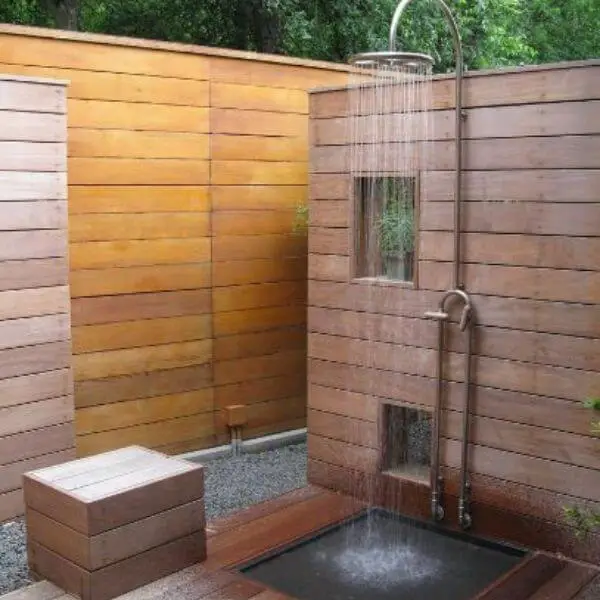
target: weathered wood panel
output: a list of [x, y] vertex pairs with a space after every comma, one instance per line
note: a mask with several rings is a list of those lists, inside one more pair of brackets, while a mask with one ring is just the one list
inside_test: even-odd
[[[119, 404], [129, 396], [152, 399], [180, 391], [174, 380], [182, 369], [200, 367], [211, 360], [212, 328], [210, 313], [211, 262], [209, 180], [209, 58], [200, 55], [174, 54], [168, 51], [38, 36], [26, 37], [4, 33], [0, 61], [11, 72], [68, 78], [72, 82], [68, 89], [70, 258], [77, 406], [83, 407], [100, 401], [118, 412]], [[12, 217], [36, 226], [54, 226], [50, 213], [30, 214], [28, 201]], [[46, 112], [45, 141], [66, 139], [52, 128], [56, 115]], [[121, 380], [130, 376], [135, 387], [156, 382], [157, 388], [134, 391]], [[34, 200], [24, 180], [17, 197], [5, 200]], [[34, 127], [22, 119], [24, 127], [12, 126], [19, 138]], [[173, 404], [173, 415], [163, 414], [164, 419], [179, 417], [182, 412]], [[128, 419], [122, 427], [115, 418], [110, 428], [135, 426]], [[115, 390], [115, 396], [102, 397], [96, 390]], [[137, 413], [140, 424], [144, 424], [143, 400]], [[171, 432], [166, 443], [178, 442]], [[66, 196], [46, 195], [46, 199], [61, 199]]]
[[[246, 404], [248, 421], [243, 435], [250, 437], [304, 425], [306, 398], [305, 373], [306, 235], [293, 232], [295, 208], [306, 201], [308, 164], [308, 96], [305, 90], [318, 83], [345, 83], [345, 73], [332, 73], [325, 77], [302, 68], [280, 69], [275, 77], [263, 64], [254, 63], [241, 68], [238, 62], [214, 57], [211, 62], [211, 138], [212, 255], [212, 300], [214, 319], [214, 354], [215, 404], [218, 411], [232, 404]], [[219, 417], [221, 432], [226, 433], [225, 422]]]
[[[465, 74], [464, 106], [469, 107], [508, 106], [526, 104], [578, 101], [594, 99], [600, 99], [600, 86], [597, 80], [597, 63], [589, 61], [585, 63], [569, 63], [521, 69], [502, 69], [491, 71], [471, 71]], [[330, 118], [347, 116], [350, 107], [349, 98], [350, 94], [344, 89], [311, 94], [310, 114], [312, 118]], [[433, 81], [432, 107], [437, 110], [452, 108], [455, 102], [455, 88], [453, 76], [442, 76]], [[390, 110], [398, 108], [390, 103]]]
[[[473, 378], [469, 456], [475, 520], [486, 511], [503, 511], [515, 524], [502, 531], [491, 518], [476, 524], [480, 532], [554, 549], [586, 559], [597, 555], [596, 542], [586, 547], [564, 520], [563, 506], [576, 505], [599, 510], [600, 474], [597, 439], [590, 433], [590, 416], [581, 401], [600, 390], [599, 262], [600, 250], [600, 173], [597, 161], [599, 133], [597, 122], [600, 64], [590, 64], [468, 76], [465, 82], [467, 114], [465, 123], [461, 273], [476, 310], [471, 371]], [[308, 329], [309, 380], [309, 456], [316, 482], [334, 477], [333, 487], [359, 490], [359, 481], [369, 481], [377, 502], [390, 503], [397, 488], [395, 508], [423, 516], [427, 508], [428, 483], [421, 484], [419, 500], [408, 488], [414, 484], [381, 475], [381, 404], [390, 403], [432, 410], [436, 396], [437, 325], [423, 315], [438, 305], [441, 292], [452, 286], [454, 149], [453, 144], [452, 79], [434, 80], [434, 140], [421, 181], [418, 244], [418, 285], [412, 289], [388, 283], [379, 285], [355, 279], [354, 210], [350, 173], [348, 91], [317, 92], [311, 95], [311, 132]], [[458, 492], [465, 351], [465, 337], [457, 330], [454, 309], [445, 342], [442, 423], [442, 459], [450, 502]], [[367, 171], [394, 170], [386, 161], [416, 152], [410, 145], [395, 143], [389, 126], [379, 148], [361, 147]], [[407, 118], [398, 113], [382, 119], [400, 123]], [[579, 82], [578, 90], [566, 89], [566, 80]], [[364, 125], [376, 124], [373, 117], [363, 116]]]
[[[68, 79], [68, 98], [42, 96], [20, 88], [0, 100], [0, 113], [10, 111], [12, 118], [4, 127], [0, 150], [9, 156], [0, 173], [0, 203], [5, 204], [7, 237], [0, 240], [0, 316], [13, 319], [47, 317], [50, 325], [69, 300], [53, 290], [66, 289], [65, 262], [68, 255], [76, 377], [75, 403], [82, 420], [79, 453], [94, 452], [137, 439], [170, 452], [193, 450], [223, 440], [226, 430], [218, 413], [229, 403], [262, 404], [251, 413], [246, 436], [303, 425], [299, 399], [306, 391], [300, 381], [306, 365], [285, 357], [303, 351], [306, 313], [306, 236], [292, 232], [295, 208], [306, 201], [308, 160], [308, 88], [347, 82], [347, 68], [333, 65], [121, 38], [83, 35], [1, 26], [0, 72]], [[249, 378], [248, 394], [233, 398], [231, 392], [240, 382], [222, 384], [223, 393], [208, 416], [194, 436], [186, 414], [163, 398], [209, 389], [213, 384], [213, 371], [230, 370], [236, 361], [250, 365], [254, 359], [267, 366], [259, 379]], [[53, 235], [57, 228], [66, 228], [64, 160], [53, 151], [68, 138], [60, 119], [68, 108], [69, 248]], [[46, 346], [40, 362], [64, 364], [64, 353], [51, 354], [55, 346]], [[25, 156], [40, 171], [32, 174], [16, 170]], [[116, 418], [104, 420], [101, 432], [89, 424], [104, 411]], [[8, 348], [6, 369], [13, 370], [20, 351]], [[118, 421], [127, 404], [138, 419]], [[149, 413], [164, 418], [164, 433], [159, 421], [145, 422]], [[31, 272], [25, 275], [21, 261], [31, 262]], [[277, 377], [291, 381], [286, 393]], [[38, 110], [39, 120], [29, 119], [31, 110]], [[57, 286], [31, 290], [34, 285]]]
[[71, 458], [74, 453], [74, 409], [71, 370], [71, 343], [67, 251], [66, 163], [66, 91], [64, 83], [0, 76], [0, 151], [3, 171], [0, 175], [0, 291], [0, 523], [24, 513], [21, 476], [29, 468], [54, 464]]

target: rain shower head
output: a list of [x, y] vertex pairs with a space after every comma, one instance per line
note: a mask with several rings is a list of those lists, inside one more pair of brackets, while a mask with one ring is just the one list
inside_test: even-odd
[[432, 57], [426, 54], [413, 52], [391, 51], [384, 51], [380, 52], [369, 52], [357, 54], [348, 59], [350, 64], [359, 68], [364, 69], [392, 70], [401, 69], [405, 71], [417, 71], [420, 69], [431, 67], [434, 61]]

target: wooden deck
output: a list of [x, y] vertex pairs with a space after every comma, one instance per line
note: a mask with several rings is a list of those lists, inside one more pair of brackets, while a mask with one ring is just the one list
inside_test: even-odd
[[[163, 600], [167, 598], [183, 600], [294, 600], [289, 597], [234, 572], [232, 568], [255, 558], [270, 550], [280, 547], [358, 513], [365, 506], [356, 500], [313, 486], [308, 486], [210, 523], [207, 528], [208, 542], [208, 559], [203, 563], [195, 565], [122, 596], [118, 600]], [[475, 600], [591, 600], [596, 597], [594, 590], [600, 589], [600, 567], [567, 561], [544, 553], [533, 553], [493, 585], [479, 594]], [[72, 600], [71, 596], [55, 586], [44, 581], [3, 596], [1, 600]]]

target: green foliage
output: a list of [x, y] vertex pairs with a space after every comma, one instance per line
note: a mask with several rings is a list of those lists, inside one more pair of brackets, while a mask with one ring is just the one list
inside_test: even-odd
[[[564, 512], [567, 523], [573, 527], [578, 538], [582, 539], [600, 528], [600, 512], [570, 506], [564, 508]], [[595, 412], [600, 412], [600, 397], [596, 396], [585, 399], [584, 406]], [[591, 432], [595, 435], [600, 436], [600, 421], [591, 421]]]
[[[352, 53], [386, 49], [390, 22], [397, 0], [229, 0], [100, 0], [0, 0], [0, 21], [24, 24], [79, 28], [86, 31], [286, 54], [295, 56], [345, 62]], [[476, 69], [506, 65], [561, 61], [598, 57], [600, 53], [600, 2], [594, 0], [447, 0], [459, 24], [467, 68]], [[439, 5], [433, 0], [415, 0], [407, 9], [401, 22], [397, 41], [399, 49], [427, 51], [436, 59], [436, 71], [454, 70], [454, 60], [451, 36]]]
[[22, 25], [30, 25], [47, 26], [52, 24], [46, 4], [36, 0], [4, 0], [0, 5], [0, 22], [12, 23]]
[[294, 218], [292, 229], [293, 233], [302, 234], [306, 233], [308, 226], [308, 206], [303, 203], [297, 205], [295, 213]]
[[[584, 406], [587, 408], [600, 413], [600, 397], [590, 397], [584, 402]], [[591, 430], [594, 435], [600, 436], [600, 420], [595, 420], [591, 422]]]
[[581, 540], [585, 538], [597, 529], [600, 528], [600, 513], [582, 509], [579, 507], [565, 507], [564, 512], [567, 523], [574, 528], [576, 537]]
[[414, 208], [412, 194], [412, 186], [401, 180], [389, 178], [382, 181], [386, 189], [382, 190], [385, 203], [381, 215], [376, 223], [380, 252], [385, 256], [404, 256], [414, 250], [415, 231]]

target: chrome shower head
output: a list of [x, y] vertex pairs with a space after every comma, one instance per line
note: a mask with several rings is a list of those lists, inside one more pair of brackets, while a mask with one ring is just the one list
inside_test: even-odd
[[413, 52], [391, 51], [382, 51], [380, 52], [369, 52], [357, 54], [348, 59], [350, 64], [362, 69], [372, 69], [395, 70], [401, 69], [405, 71], [413, 71], [417, 72], [421, 68], [430, 68], [434, 61], [432, 57], [426, 54]]

